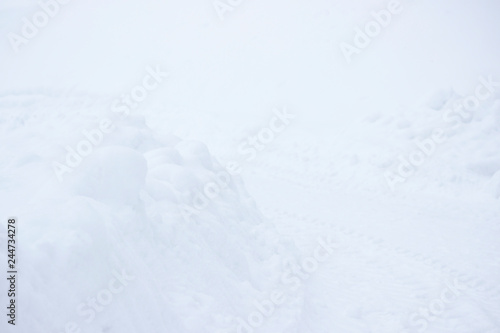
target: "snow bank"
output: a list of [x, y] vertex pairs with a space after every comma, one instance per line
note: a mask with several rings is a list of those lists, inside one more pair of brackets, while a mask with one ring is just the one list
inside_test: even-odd
[[[114, 119], [115, 130], [105, 136], [101, 143], [59, 182], [51, 166], [55, 160], [63, 163], [66, 154], [64, 136], [72, 138], [74, 144], [82, 140], [81, 130], [95, 125], [106, 113], [106, 105], [90, 101], [80, 104], [81, 115], [70, 121], [63, 116], [55, 116], [49, 109], [66, 108], [68, 101], [52, 104], [48, 96], [38, 96], [37, 106], [48, 105], [34, 110], [28, 96], [19, 99], [9, 96], [2, 99], [8, 106], [0, 119], [4, 141], [15, 136], [16, 146], [2, 146], [2, 156], [8, 156], [7, 162], [2, 163], [1, 200], [12, 214], [17, 214], [20, 226], [19, 249], [22, 292], [19, 312], [23, 318], [20, 323], [23, 332], [73, 332], [74, 328], [86, 332], [214, 332], [220, 329], [235, 330], [235, 316], [245, 315], [245, 309], [277, 280], [283, 247], [272, 225], [263, 219], [245, 190], [240, 177], [229, 174], [211, 155], [204, 144], [165, 135], [160, 140], [148, 128], [141, 117]], [[206, 204], [200, 206], [195, 202], [197, 195], [205, 196]], [[217, 190], [211, 187], [206, 184], [221, 184]]]

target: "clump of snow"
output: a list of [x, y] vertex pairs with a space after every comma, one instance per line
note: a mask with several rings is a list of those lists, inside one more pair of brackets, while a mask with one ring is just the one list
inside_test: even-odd
[[109, 204], [116, 204], [127, 205], [138, 203], [140, 190], [143, 188], [147, 172], [147, 165], [146, 161], [141, 153], [128, 147], [112, 146], [106, 146], [94, 151], [91, 156], [85, 160], [79, 168], [71, 181], [75, 191], [75, 195], [82, 195]]
[[[219, 328], [232, 329], [235, 324], [234, 318], [267, 288], [276, 283], [285, 247], [271, 223], [263, 218], [249, 197], [240, 178], [224, 173], [227, 184], [201, 208], [195, 208], [195, 194], [205, 195], [204, 188], [207, 183], [213, 182], [224, 169], [202, 143], [171, 137], [166, 140], [156, 139], [140, 117], [116, 120], [116, 130], [110, 134], [70, 173], [65, 174], [60, 184], [50, 166], [54, 159], [64, 161], [65, 150], [36, 149], [68, 131], [64, 119], [45, 119], [43, 110], [37, 114], [30, 112], [29, 107], [16, 105], [3, 118], [23, 118], [26, 125], [19, 125], [16, 130], [16, 142], [28, 141], [34, 135], [39, 142], [31, 151], [4, 148], [3, 154], [10, 156], [9, 162], [2, 165], [2, 171], [17, 173], [14, 185], [2, 181], [1, 199], [15, 211], [23, 205], [9, 198], [23, 197], [26, 204], [32, 205], [29, 214], [20, 217], [22, 236], [19, 248], [23, 263], [22, 286], [30, 301], [21, 303], [24, 331], [37, 331], [38, 327], [63, 333], [66, 325], [78, 325], [83, 331], [102, 332], [172, 331], [183, 332], [214, 331]], [[84, 304], [107, 288], [110, 281], [121, 275], [130, 277], [122, 291], [112, 296], [121, 301], [103, 305], [98, 302], [100, 312]], [[98, 111], [92, 105], [82, 123], [88, 125], [99, 120]], [[36, 179], [40, 189], [29, 194], [19, 173], [24, 173], [26, 183]], [[51, 130], [56, 132], [46, 138], [36, 133]], [[79, 141], [81, 136], [75, 131], [70, 133]], [[3, 126], [12, 126], [12, 121], [2, 121]]]

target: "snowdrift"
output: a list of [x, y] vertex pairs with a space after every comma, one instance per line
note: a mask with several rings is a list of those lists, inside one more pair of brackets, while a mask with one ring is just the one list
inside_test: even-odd
[[[277, 281], [285, 247], [271, 224], [264, 219], [247, 193], [239, 176], [231, 174], [212, 157], [206, 146], [198, 142], [185, 141], [167, 134], [154, 135], [139, 116], [115, 118], [106, 111], [106, 102], [84, 98], [60, 99], [54, 104], [51, 96], [40, 95], [4, 96], [1, 101], [5, 110], [1, 117], [3, 139], [18, 143], [29, 141], [29, 151], [15, 146], [2, 146], [4, 159], [2, 164], [1, 199], [8, 211], [19, 219], [19, 250], [22, 293], [19, 312], [24, 317], [19, 326], [22, 332], [116, 332], [201, 332], [236, 331], [236, 316], [245, 316], [262, 293]], [[95, 129], [103, 115], [110, 118], [114, 129], [100, 138]], [[57, 167], [65, 166], [69, 154], [74, 166], [57, 177]], [[74, 144], [67, 146], [63, 136], [72, 137]], [[81, 135], [84, 130], [94, 134], [94, 144], [91, 136]], [[92, 147], [86, 146], [83, 141], [91, 142]], [[285, 252], [294, 253], [289, 246]], [[68, 112], [74, 112], [70, 120]], [[2, 248], [6, 241], [3, 235]]]

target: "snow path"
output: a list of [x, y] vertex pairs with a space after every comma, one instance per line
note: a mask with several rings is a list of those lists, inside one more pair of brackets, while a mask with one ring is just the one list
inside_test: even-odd
[[[496, 211], [487, 204], [459, 202], [442, 198], [438, 201], [421, 198], [419, 202], [347, 192], [333, 187], [323, 180], [316, 184], [302, 171], [307, 163], [315, 164], [315, 160], [283, 164], [274, 164], [262, 158], [261, 162], [247, 172], [246, 186], [267, 218], [273, 221], [281, 234], [291, 238], [306, 257], [312, 253], [319, 237], [330, 235], [340, 243], [339, 250], [304, 281], [303, 289], [302, 314], [298, 319], [297, 332], [498, 332], [500, 313], [500, 289], [497, 285], [498, 275], [492, 274], [495, 257], [495, 239], [490, 233], [499, 229], [495, 219]], [[458, 298], [451, 301], [437, 318], [426, 320], [420, 315], [409, 317], [421, 308], [427, 308], [456, 280], [464, 288]]]

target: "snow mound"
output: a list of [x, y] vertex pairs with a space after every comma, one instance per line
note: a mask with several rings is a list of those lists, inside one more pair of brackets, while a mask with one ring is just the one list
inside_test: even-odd
[[[158, 139], [139, 116], [114, 120], [115, 130], [107, 135], [60, 183], [51, 167], [54, 160], [63, 163], [66, 150], [51, 146], [65, 147], [63, 136], [73, 137], [73, 143], [82, 139], [77, 124], [51, 117], [50, 122], [43, 116], [45, 109], [35, 114], [30, 109], [14, 102], [3, 116], [0, 124], [7, 128], [13, 126], [12, 120], [23, 118], [26, 125], [15, 125], [18, 143], [35, 137], [38, 142], [31, 151], [4, 148], [3, 153], [10, 156], [10, 163], [1, 164], [2, 174], [15, 175], [16, 183], [0, 182], [0, 192], [3, 202], [11, 203], [13, 211], [24, 212], [19, 217], [22, 230], [22, 241], [20, 248], [23, 294], [20, 311], [23, 315], [23, 331], [69, 332], [76, 327], [85, 332], [212, 332], [236, 329], [236, 316], [245, 315], [245, 310], [278, 280], [284, 247], [272, 224], [265, 220], [245, 190], [241, 178], [228, 173], [212, 156], [204, 144], [168, 136]], [[80, 125], [87, 129], [101, 119], [104, 106], [89, 105], [80, 119]], [[37, 186], [33, 192], [26, 193], [23, 181]], [[55, 131], [47, 137], [36, 133]], [[24, 197], [25, 205], [14, 199]]]
[[101, 202], [112, 204], [113, 203], [126, 205], [136, 203], [139, 198], [139, 193], [144, 184], [147, 171], [147, 164], [142, 154], [132, 149], [124, 147], [111, 147], [103, 147], [93, 152], [93, 156], [84, 162], [78, 175], [74, 181], [75, 194], [89, 197]]

